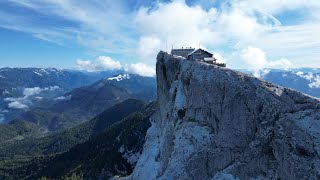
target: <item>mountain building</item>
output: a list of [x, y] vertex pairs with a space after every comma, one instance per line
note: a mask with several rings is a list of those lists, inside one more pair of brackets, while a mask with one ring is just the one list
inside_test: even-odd
[[172, 49], [171, 51], [171, 55], [184, 57], [185, 58], [191, 60], [200, 61], [205, 62], [210, 64], [214, 64], [222, 67], [226, 67], [226, 64], [224, 63], [218, 63], [216, 58], [213, 57], [213, 54], [207, 51], [200, 48], [198, 49], [193, 48], [189, 47], [191, 48]]
[[195, 48], [191, 48], [192, 47], [188, 48], [174, 49], [171, 50], [171, 54], [176, 56], [180, 56], [183, 57], [188, 58], [188, 55], [195, 51]]

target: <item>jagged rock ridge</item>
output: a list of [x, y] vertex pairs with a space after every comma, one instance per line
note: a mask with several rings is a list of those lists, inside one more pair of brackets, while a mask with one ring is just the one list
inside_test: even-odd
[[320, 179], [320, 104], [318, 100], [293, 90], [274, 85], [265, 81], [229, 69], [172, 56], [163, 52], [159, 52], [157, 59], [158, 107], [156, 112], [151, 119], [152, 125], [147, 134], [144, 150], [131, 177], [133, 179], [248, 179], [252, 178], [265, 179]]

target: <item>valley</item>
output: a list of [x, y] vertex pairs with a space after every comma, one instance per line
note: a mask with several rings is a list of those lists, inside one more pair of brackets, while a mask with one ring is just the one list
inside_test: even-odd
[[[129, 176], [132, 172], [134, 178], [139, 171], [139, 180], [142, 173], [139, 169], [141, 165], [138, 161], [142, 155], [145, 142], [149, 145], [147, 131], [151, 126], [152, 119], [159, 116], [159, 103], [164, 103], [164, 99], [159, 97], [163, 87], [163, 83], [159, 83], [161, 72], [158, 72], [158, 98], [156, 98], [157, 88], [155, 78], [144, 77], [132, 74], [107, 75], [90, 84], [79, 87], [67, 87], [63, 90], [51, 93], [49, 88], [25, 88], [24, 95], [32, 93], [27, 98], [40, 95], [47, 97], [39, 103], [32, 101], [33, 105], [17, 114], [14, 119], [7, 123], [0, 126], [0, 179], [29, 179], [46, 178], [53, 179], [77, 177], [87, 179], [91, 178], [98, 179]], [[305, 93], [317, 96], [317, 87], [311, 86], [313, 79], [307, 78], [304, 74], [317, 78], [317, 72], [308, 73], [308, 68], [307, 72], [283, 71], [272, 70], [260, 78], [266, 79], [281, 85], [297, 89]], [[175, 106], [180, 108], [183, 99], [177, 90], [178, 99]], [[37, 90], [40, 92], [32, 95], [33, 90]], [[179, 119], [183, 114], [178, 112]], [[137, 163], [139, 168], [134, 170]], [[32, 84], [37, 87], [40, 85]]]

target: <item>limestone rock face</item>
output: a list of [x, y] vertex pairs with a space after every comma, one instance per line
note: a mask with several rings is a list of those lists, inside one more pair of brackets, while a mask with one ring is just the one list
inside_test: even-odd
[[287, 88], [281, 87], [239, 72], [209, 64], [187, 60], [183, 58], [175, 57], [164, 52], [159, 52], [157, 59], [157, 83], [158, 107], [156, 112], [151, 119], [152, 125], [147, 134], [144, 150], [131, 177], [133, 179], [260, 179], [320, 179], [320, 104], [319, 100]]

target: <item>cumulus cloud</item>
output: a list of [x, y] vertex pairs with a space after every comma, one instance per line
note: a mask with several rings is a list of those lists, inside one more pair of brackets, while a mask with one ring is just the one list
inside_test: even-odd
[[137, 64], [132, 64], [126, 65], [125, 70], [126, 72], [140, 75], [142, 76], [146, 76], [151, 77], [155, 76], [156, 72], [155, 74], [155, 69], [152, 67], [145, 65], [147, 64], [139, 63], [135, 63]]
[[310, 72], [308, 73], [300, 72], [300, 71], [295, 74], [309, 81], [311, 82], [307, 85], [311, 88], [320, 88], [320, 75], [314, 74]]
[[83, 60], [79, 59], [76, 61], [77, 66], [79, 70], [82, 70], [90, 72], [106, 70], [118, 70], [122, 68], [122, 66], [120, 62], [112, 59], [112, 58], [104, 56], [99, 56], [96, 60], [95, 62], [87, 60]]
[[58, 86], [51, 86], [49, 87], [42, 88], [38, 87], [28, 88], [24, 88], [23, 92], [23, 97], [16, 97], [18, 98], [12, 97], [6, 98], [3, 100], [9, 102], [8, 105], [9, 108], [27, 110], [32, 103], [32, 98], [34, 98], [40, 100], [43, 98], [36, 95], [38, 95], [43, 92], [48, 91], [54, 91], [60, 89], [60, 87]]
[[163, 43], [158, 37], [154, 36], [143, 36], [145, 37], [141, 37], [139, 41], [139, 46], [137, 52], [138, 57], [140, 61], [146, 62], [149, 63], [154, 61], [156, 57], [155, 54], [155, 52], [159, 52], [162, 48]]
[[223, 55], [217, 52], [213, 52], [214, 59], [215, 58], [216, 58], [218, 63], [226, 63], [227, 61]]
[[313, 82], [309, 84], [309, 87], [312, 88], [320, 88], [320, 75], [317, 75], [313, 80]]
[[96, 65], [92, 62], [88, 60], [83, 60], [80, 59], [76, 60], [76, 63], [79, 70], [92, 71], [96, 71]]
[[[91, 51], [105, 53], [112, 58], [121, 56], [131, 60], [134, 55], [136, 63], [141, 62], [148, 65], [154, 65], [156, 53], [161, 49], [170, 51], [172, 45], [175, 47], [200, 46], [212, 51], [224, 52], [229, 67], [246, 68], [245, 61], [239, 59], [240, 54], [234, 52], [239, 52], [249, 46], [258, 47], [274, 59], [278, 59], [274, 66], [280, 65], [284, 67], [288, 66], [288, 59], [297, 66], [318, 66], [317, 60], [320, 55], [319, 46], [320, 32], [320, 0], [312, 0], [305, 1], [297, 0], [270, 0], [266, 1], [248, 0], [236, 0], [220, 1], [206, 0], [186, 1], [182, 0], [168, 1], [128, 1], [68, 1], [36, 0], [9, 0], [13, 4], [31, 9], [36, 13], [44, 14], [48, 17], [53, 17], [63, 21], [72, 22], [60, 27], [44, 27], [20, 15], [12, 14], [15, 12], [1, 12], [0, 26], [6, 28], [29, 33], [40, 39], [65, 44], [76, 41]], [[77, 63], [80, 68], [91, 71], [101, 68], [100, 63], [79, 59]], [[293, 16], [287, 17], [292, 13], [300, 17]], [[132, 8], [132, 4], [139, 5]], [[75, 26], [68, 26], [75, 23]], [[115, 66], [105, 66], [110, 68]]]
[[[198, 47], [200, 43], [203, 47], [211, 45], [218, 44], [220, 40], [220, 36], [216, 32], [213, 22], [217, 15], [216, 9], [212, 8], [208, 11], [203, 10], [200, 6], [190, 7], [183, 1], [174, 1], [170, 3], [159, 3], [155, 9], [149, 9], [145, 7], [140, 8], [135, 18], [135, 25], [141, 28], [138, 29], [141, 35], [139, 40], [138, 55], [140, 55], [141, 60], [145, 62], [155, 62], [156, 53], [161, 49], [164, 50], [170, 50], [172, 46], [176, 48], [184, 46], [184, 47], [188, 46]], [[143, 53], [149, 54], [147, 56]]]
[[266, 55], [265, 52], [260, 49], [255, 47], [249, 46], [241, 51], [241, 56], [244, 61], [248, 66], [248, 68], [255, 70], [260, 70], [265, 68], [268, 63], [266, 59]]
[[112, 59], [109, 57], [104, 56], [100, 56], [98, 57], [98, 61], [102, 66], [102, 67], [108, 70], [114, 70], [121, 69], [122, 67], [122, 66], [119, 61], [116, 61]]
[[313, 79], [314, 79], [314, 77], [313, 73], [310, 72], [306, 74], [303, 72], [298, 72], [295, 74], [310, 81]]
[[[148, 56], [139, 56], [142, 59], [153, 61], [159, 48], [170, 51], [171, 45], [175, 47], [187, 47], [191, 46], [196, 47], [200, 46], [213, 51], [218, 50], [227, 51], [228, 64], [232, 67], [245, 68], [242, 60], [239, 61], [239, 53], [234, 53], [243, 49], [251, 45], [261, 48], [274, 59], [279, 59], [274, 62], [268, 62], [269, 66], [273, 67], [284, 68], [290, 66], [292, 61], [297, 66], [317, 66], [315, 62], [320, 55], [319, 50], [319, 42], [320, 36], [317, 32], [320, 27], [320, 14], [314, 12], [320, 12], [320, 1], [312, 0], [307, 3], [297, 0], [287, 0], [279, 2], [275, 0], [267, 1], [246, 0], [242, 1], [232, 0], [222, 4], [221, 8], [212, 6], [204, 8], [193, 2], [193, 6], [189, 6], [183, 1], [175, 1], [168, 3], [158, 3], [156, 8], [140, 8], [135, 18], [135, 22], [141, 35], [139, 41], [139, 45], [138, 49], [143, 49], [145, 39], [152, 37], [154, 43], [156, 39], [161, 39], [161, 44], [156, 46], [158, 48], [149, 49]], [[294, 11], [299, 13], [300, 9], [311, 13], [300, 18], [305, 20], [292, 24], [284, 24], [276, 17], [282, 13], [290, 12]], [[298, 63], [304, 58], [304, 64]], [[254, 62], [257, 64], [265, 62]]]
[[[89, 61], [87, 61], [77, 60], [77, 65], [79, 70], [82, 70], [90, 72], [96, 71], [111, 70], [122, 70], [128, 73], [137, 74], [143, 76], [148, 76], [150, 77], [155, 76], [155, 70], [152, 66], [148, 66], [147, 64], [139, 62], [140, 63], [134, 63], [122, 65], [119, 61], [112, 60], [110, 57], [101, 56], [100, 55], [95, 62]], [[149, 56], [148, 52], [147, 51], [145, 56]], [[147, 42], [152, 41], [154, 41], [149, 39], [150, 40], [146, 40]]]
[[49, 86], [51, 87], [39, 88], [41, 87], [25, 88], [23, 92], [23, 93], [25, 97], [27, 97], [37, 95], [44, 91], [54, 91], [60, 89], [60, 87], [58, 86]]
[[8, 105], [9, 108], [20, 109], [24, 109], [24, 110], [28, 109], [29, 106], [18, 101], [13, 101], [15, 102], [10, 102]]
[[277, 60], [273, 61], [270, 61], [268, 67], [272, 68], [285, 69], [293, 68], [294, 66], [292, 62], [287, 59], [282, 58], [282, 59]]
[[28, 97], [29, 96], [36, 95], [42, 93], [40, 92], [44, 90], [38, 87], [33, 87], [35, 88], [25, 88], [23, 92], [24, 95]]
[[270, 68], [283, 69], [293, 68], [293, 66], [292, 62], [286, 59], [272, 60], [274, 61], [267, 60], [267, 56], [265, 52], [262, 50], [256, 47], [248, 46], [248, 47], [242, 50], [240, 56], [245, 63], [248, 69], [253, 70], [254, 74], [254, 76], [259, 77], [260, 77], [267, 72], [266, 68]]

